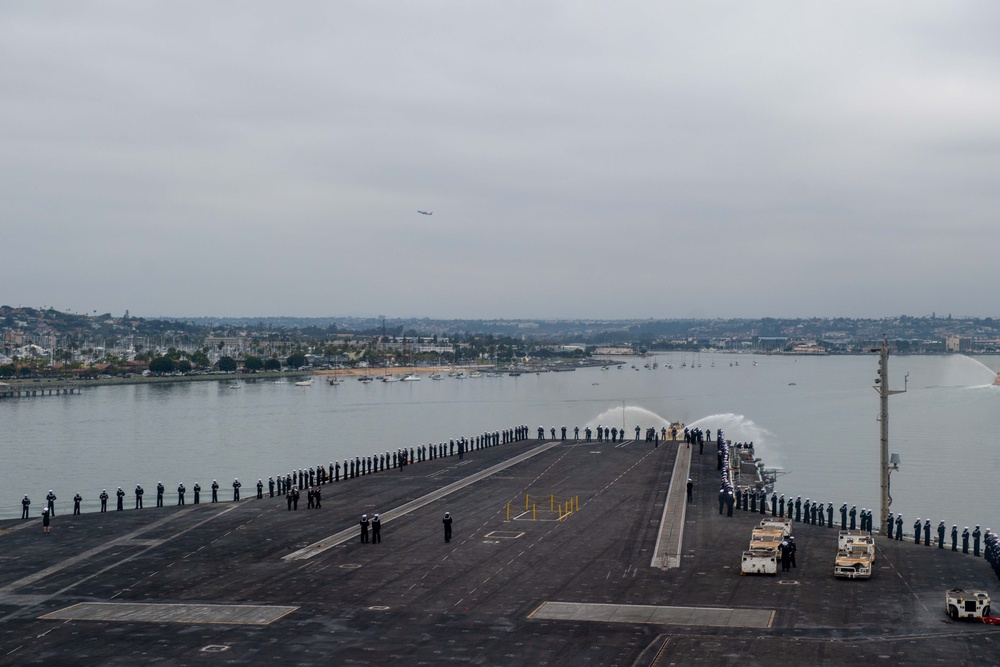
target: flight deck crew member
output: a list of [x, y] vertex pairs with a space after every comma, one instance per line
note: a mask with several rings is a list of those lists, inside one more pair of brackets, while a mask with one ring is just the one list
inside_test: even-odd
[[47, 506], [46, 508], [43, 508], [42, 515], [43, 534], [50, 534], [50, 511]]
[[790, 571], [790, 546], [787, 538], [783, 539], [778, 548], [780, 556], [781, 571]]
[[797, 548], [794, 536], [789, 536], [788, 538], [789, 548], [788, 546], [790, 564], [792, 568], [796, 568], [796, 554]]
[[219, 485], [214, 478], [211, 486], [212, 496], [211, 503], [218, 503], [218, 497], [217, 492], [218, 494]]
[[903, 518], [902, 514], [898, 514], [896, 520], [896, 540], [900, 542], [903, 538], [902, 525], [903, 527]]
[[177, 488], [178, 498], [178, 506], [185, 505], [185, 498], [184, 498], [186, 490], [185, 486], [181, 482]]
[[957, 525], [953, 525], [951, 532], [951, 550], [955, 553], [957, 550], [957, 542], [958, 536]]
[[240, 500], [240, 490], [241, 484], [237, 477], [232, 484], [233, 488], [233, 494], [234, 494], [233, 498], [234, 502]]
[[892, 512], [889, 512], [887, 520], [887, 527], [886, 525], [888, 539], [893, 540], [893, 533], [894, 517]]
[[290, 487], [285, 494], [286, 498], [287, 507], [287, 511], [292, 511], [293, 491]]
[[777, 516], [778, 498], [776, 493], [772, 493], [771, 498], [771, 513], [772, 517]]
[[102, 491], [99, 497], [101, 503], [101, 507], [100, 512], [107, 512], [107, 505], [108, 495], [106, 489]]
[[363, 514], [359, 522], [360, 528], [360, 539], [361, 543], [369, 543], [369, 527], [370, 523], [367, 514]]
[[27, 519], [29, 514], [29, 507], [31, 503], [29, 497], [26, 493], [21, 502], [22, 506], [22, 519]]
[[719, 515], [723, 515], [724, 511], [724, 508], [726, 504], [727, 496], [725, 487], [721, 487], [719, 493], [719, 498], [718, 496], [719, 504]]
[[922, 525], [919, 516], [914, 524], [914, 543], [918, 545], [920, 544], [921, 530]]
[[193, 504], [200, 504], [200, 493], [201, 489], [200, 484], [196, 482], [193, 488], [194, 497]]
[[381, 530], [381, 522], [378, 514], [374, 514], [371, 524], [372, 530], [371, 538], [372, 544], [381, 542], [380, 528]]
[[856, 530], [856, 521], [857, 511], [856, 506], [852, 505], [852, 506], [848, 514], [849, 516], [849, 530]]
[[80, 505], [82, 501], [82, 496], [77, 492], [74, 496], [73, 501], [74, 499], [74, 509], [73, 514], [78, 516], [81, 512], [80, 509]]
[[453, 522], [449, 512], [446, 512], [443, 519], [444, 535], [444, 539], [446, 543], [450, 542], [452, 535], [452, 524]]
[[52, 489], [49, 491], [46, 497], [48, 510], [51, 517], [55, 515], [54, 508], [54, 502], [57, 498]]
[[943, 519], [939, 524], [937, 528], [938, 536], [938, 549], [944, 549], [945, 533], [946, 529]]
[[262, 499], [263, 497], [263, 483], [261, 479], [259, 479], [256, 486], [257, 490], [257, 499]]
[[164, 487], [161, 481], [158, 481], [156, 489], [157, 493], [156, 503], [156, 507], [162, 507], [163, 505]]
[[969, 554], [969, 539], [970, 535], [968, 527], [966, 526], [963, 531], [962, 536], [962, 550], [964, 554]]
[[[273, 477], [269, 477], [268, 485], [269, 489], [269, 497], [273, 498], [275, 494], [275, 482]], [[332, 475], [332, 464], [331, 466], [331, 477]]]
[[974, 555], [979, 558], [980, 555], [980, 545], [981, 533], [980, 526], [976, 525], [974, 530], [972, 533], [974, 548]]
[[135, 494], [135, 509], [139, 509], [143, 508], [143, 504], [142, 497], [143, 499], [144, 490], [141, 485], [137, 484], [134, 492]]
[[126, 493], [119, 486], [116, 491], [117, 501], [117, 511], [123, 511], [123, 499]]
[[691, 504], [693, 497], [693, 482], [691, 478], [688, 478], [686, 486], [687, 502]]
[[784, 517], [785, 511], [785, 501], [784, 494], [780, 494], [778, 502], [778, 516]]

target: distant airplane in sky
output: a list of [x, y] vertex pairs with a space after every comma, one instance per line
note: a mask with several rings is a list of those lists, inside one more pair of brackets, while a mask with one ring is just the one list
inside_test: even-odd
[[426, 211], [418, 210], [418, 213], [425, 215], [433, 215], [433, 211], [428, 212]]

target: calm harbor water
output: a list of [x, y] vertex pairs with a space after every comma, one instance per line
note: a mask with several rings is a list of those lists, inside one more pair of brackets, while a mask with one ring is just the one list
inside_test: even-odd
[[[176, 502], [175, 488], [182, 481], [190, 491], [196, 481], [206, 490], [215, 477], [229, 499], [233, 477], [241, 478], [244, 495], [252, 493], [257, 479], [344, 459], [525, 424], [532, 428], [589, 425], [659, 427], [673, 420], [724, 431], [734, 441], [752, 441], [767, 465], [786, 469], [777, 484], [777, 492], [869, 508], [878, 505], [879, 399], [872, 387], [876, 372], [876, 357], [768, 357], [740, 355], [672, 353], [644, 359], [622, 359], [622, 367], [476, 379], [363, 384], [351, 379], [331, 387], [320, 376], [313, 387], [298, 387], [290, 382], [246, 382], [231, 390], [228, 381], [90, 388], [77, 395], [0, 401], [4, 468], [8, 475], [0, 505], [0, 518], [19, 517], [21, 495], [29, 493], [36, 517], [50, 488], [58, 495], [57, 515], [70, 513], [74, 492], [84, 496], [84, 511], [96, 511], [101, 490], [125, 489], [128, 508], [137, 482], [145, 487], [147, 504], [158, 480], [167, 487], [167, 503]], [[894, 356], [890, 358], [891, 388], [902, 388], [904, 374], [909, 373], [908, 392], [891, 398], [890, 451], [901, 454], [902, 466], [892, 477], [893, 510], [903, 513], [908, 526], [917, 516], [959, 524], [998, 528], [1000, 457], [995, 443], [1000, 387], [990, 386], [1000, 358]], [[642, 364], [655, 361], [661, 367], [647, 371]]]

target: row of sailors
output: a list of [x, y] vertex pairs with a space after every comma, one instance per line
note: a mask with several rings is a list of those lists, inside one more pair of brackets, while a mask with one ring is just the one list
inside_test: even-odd
[[[736, 504], [735, 494], [730, 473], [730, 449], [726, 444], [721, 430], [719, 428], [717, 446], [717, 468], [721, 473], [721, 484], [719, 492], [719, 514], [722, 515], [724, 510], [729, 517], [733, 517], [733, 509]], [[685, 441], [689, 444], [702, 443], [704, 436], [699, 429], [685, 429]], [[710, 429], [705, 431], [710, 434]]]
[[[594, 429], [587, 425], [583, 430], [585, 442], [592, 442], [595, 434], [597, 442], [624, 442], [627, 433], [625, 428], [611, 427], [605, 427], [598, 424]], [[645, 442], [657, 443], [661, 440], [673, 439], [676, 434], [675, 426], [668, 429], [665, 425], [659, 431], [654, 427], [648, 427], [645, 431]], [[565, 426], [561, 426], [557, 431], [556, 427], [550, 427], [549, 432], [552, 440], [559, 439], [563, 441], [567, 440], [569, 429]], [[540, 425], [537, 429], [537, 437], [540, 441], [545, 438], [545, 428]], [[636, 442], [640, 439], [642, 431], [641, 427], [637, 425], [634, 429]], [[573, 439], [579, 440], [581, 429], [577, 425], [573, 430]]]
[[[283, 494], [293, 487], [303, 488], [360, 477], [391, 469], [402, 469], [406, 466], [414, 463], [457, 455], [462, 459], [467, 451], [486, 448], [523, 440], [528, 437], [528, 429], [525, 425], [468, 438], [451, 439], [448, 443], [429, 444], [422, 446], [398, 449], [394, 452], [379, 453], [341, 462], [331, 462], [327, 468], [321, 465], [313, 468], [295, 470], [283, 476], [268, 477], [268, 493], [272, 498], [276, 493]], [[262, 492], [262, 482], [258, 479], [258, 498]]]
[[[793, 501], [772, 493], [770, 499], [770, 513], [774, 516], [788, 518], [794, 521], [815, 525], [834, 527], [832, 503], [827, 503], [825, 509], [822, 502], [812, 502], [807, 498], [803, 503], [800, 496]], [[856, 506], [847, 507], [845, 502], [840, 508], [840, 530], [862, 530], [872, 532], [874, 528], [873, 512], [865, 508], [860, 510], [860, 522]], [[738, 509], [763, 514], [768, 513], [768, 500], [766, 492], [745, 488], [736, 490], [736, 504]], [[962, 552], [968, 555], [971, 537], [973, 555], [981, 556], [981, 543], [983, 533], [977, 524], [972, 532], [966, 525], [961, 534]], [[917, 518], [913, 526], [914, 544], [921, 544], [921, 537], [925, 546], [932, 545], [931, 520]], [[886, 525], [886, 534], [889, 539], [903, 540], [903, 516], [890, 513]], [[946, 528], [944, 521], [940, 521], [936, 529], [938, 549], [944, 549]], [[959, 536], [957, 525], [953, 525], [950, 532], [951, 550], [957, 552]], [[988, 528], [985, 535], [996, 541], [996, 536]]]
[[[815, 502], [808, 498], [803, 501], [800, 495], [794, 501], [790, 498], [786, 500], [784, 494], [772, 493], [769, 500], [766, 490], [741, 487], [736, 490], [736, 503], [737, 509], [783, 518], [798, 522], [814, 525], [834, 527], [834, 508], [832, 503]], [[862, 507], [860, 515], [855, 505], [848, 509], [846, 503], [840, 507], [842, 530], [851, 529], [872, 530], [872, 512]]]
[[[978, 557], [981, 555], [981, 541], [984, 535], [978, 524], [972, 532], [967, 525], [961, 533], [962, 553], [969, 554], [970, 538], [972, 542], [973, 554]], [[914, 544], [920, 544], [922, 536], [924, 546], [930, 546], [932, 541], [931, 522], [928, 518], [922, 521], [918, 516], [913, 526], [914, 530], [913, 534]], [[886, 532], [888, 539], [903, 540], [903, 518], [901, 514], [895, 516], [891, 513], [887, 517]], [[938, 548], [943, 550], [945, 543], [946, 526], [942, 519], [936, 527]], [[956, 525], [952, 525], [950, 533], [951, 551], [958, 551], [959, 532]], [[987, 539], [991, 533], [988, 528], [986, 533]], [[895, 527], [895, 538], [893, 529]]]
[[[522, 425], [510, 429], [484, 433], [477, 436], [417, 447], [401, 448], [392, 453], [376, 454], [335, 463], [331, 462], [327, 470], [322, 464], [314, 468], [296, 470], [284, 475], [269, 478], [267, 484], [269, 497], [274, 497], [275, 493], [286, 494], [294, 487], [305, 488], [357, 477], [386, 469], [390, 466], [401, 470], [406, 464], [456, 455], [463, 458], [465, 452], [524, 440], [529, 437], [529, 427]], [[48, 491], [45, 508], [50, 516], [54, 516], [57, 497], [53, 490]], [[145, 492], [140, 483], [134, 489], [135, 509], [142, 509]], [[156, 507], [164, 506], [165, 488], [161, 481], [156, 484]], [[119, 486], [115, 493], [118, 511], [123, 511], [126, 492]], [[21, 501], [22, 509], [22, 519], [28, 519], [31, 500], [26, 493]], [[177, 488], [177, 505], [185, 505], [186, 486], [182, 482]], [[99, 495], [101, 513], [106, 511], [110, 495], [105, 488]], [[74, 505], [73, 514], [80, 514], [83, 498], [78, 491], [73, 497]], [[234, 501], [239, 501], [242, 484], [237, 477], [232, 484]], [[218, 502], [219, 482], [213, 479], [211, 486], [211, 502]], [[195, 483], [193, 487], [193, 504], [200, 504], [201, 484]], [[258, 479], [256, 486], [258, 500], [263, 497], [265, 484], [262, 479]]]
[[985, 536], [985, 556], [998, 578], [1000, 578], [1000, 539], [997, 534], [987, 529]]

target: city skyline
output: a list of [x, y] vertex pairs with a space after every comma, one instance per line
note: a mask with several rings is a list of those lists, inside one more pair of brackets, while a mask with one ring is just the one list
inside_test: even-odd
[[994, 290], [1000, 142], [1000, 49], [992, 35], [1000, 9], [991, 3], [699, 3], [695, 5], [516, 3], [490, 7], [443, 1], [418, 5], [299, 2], [248, 7], [238, 3], [42, 3], [0, 6], [0, 143], [0, 211], [5, 249], [5, 304], [171, 317], [276, 315], [428, 317], [442, 319], [585, 319], [887, 317], [897, 313], [990, 316], [999, 310]]

